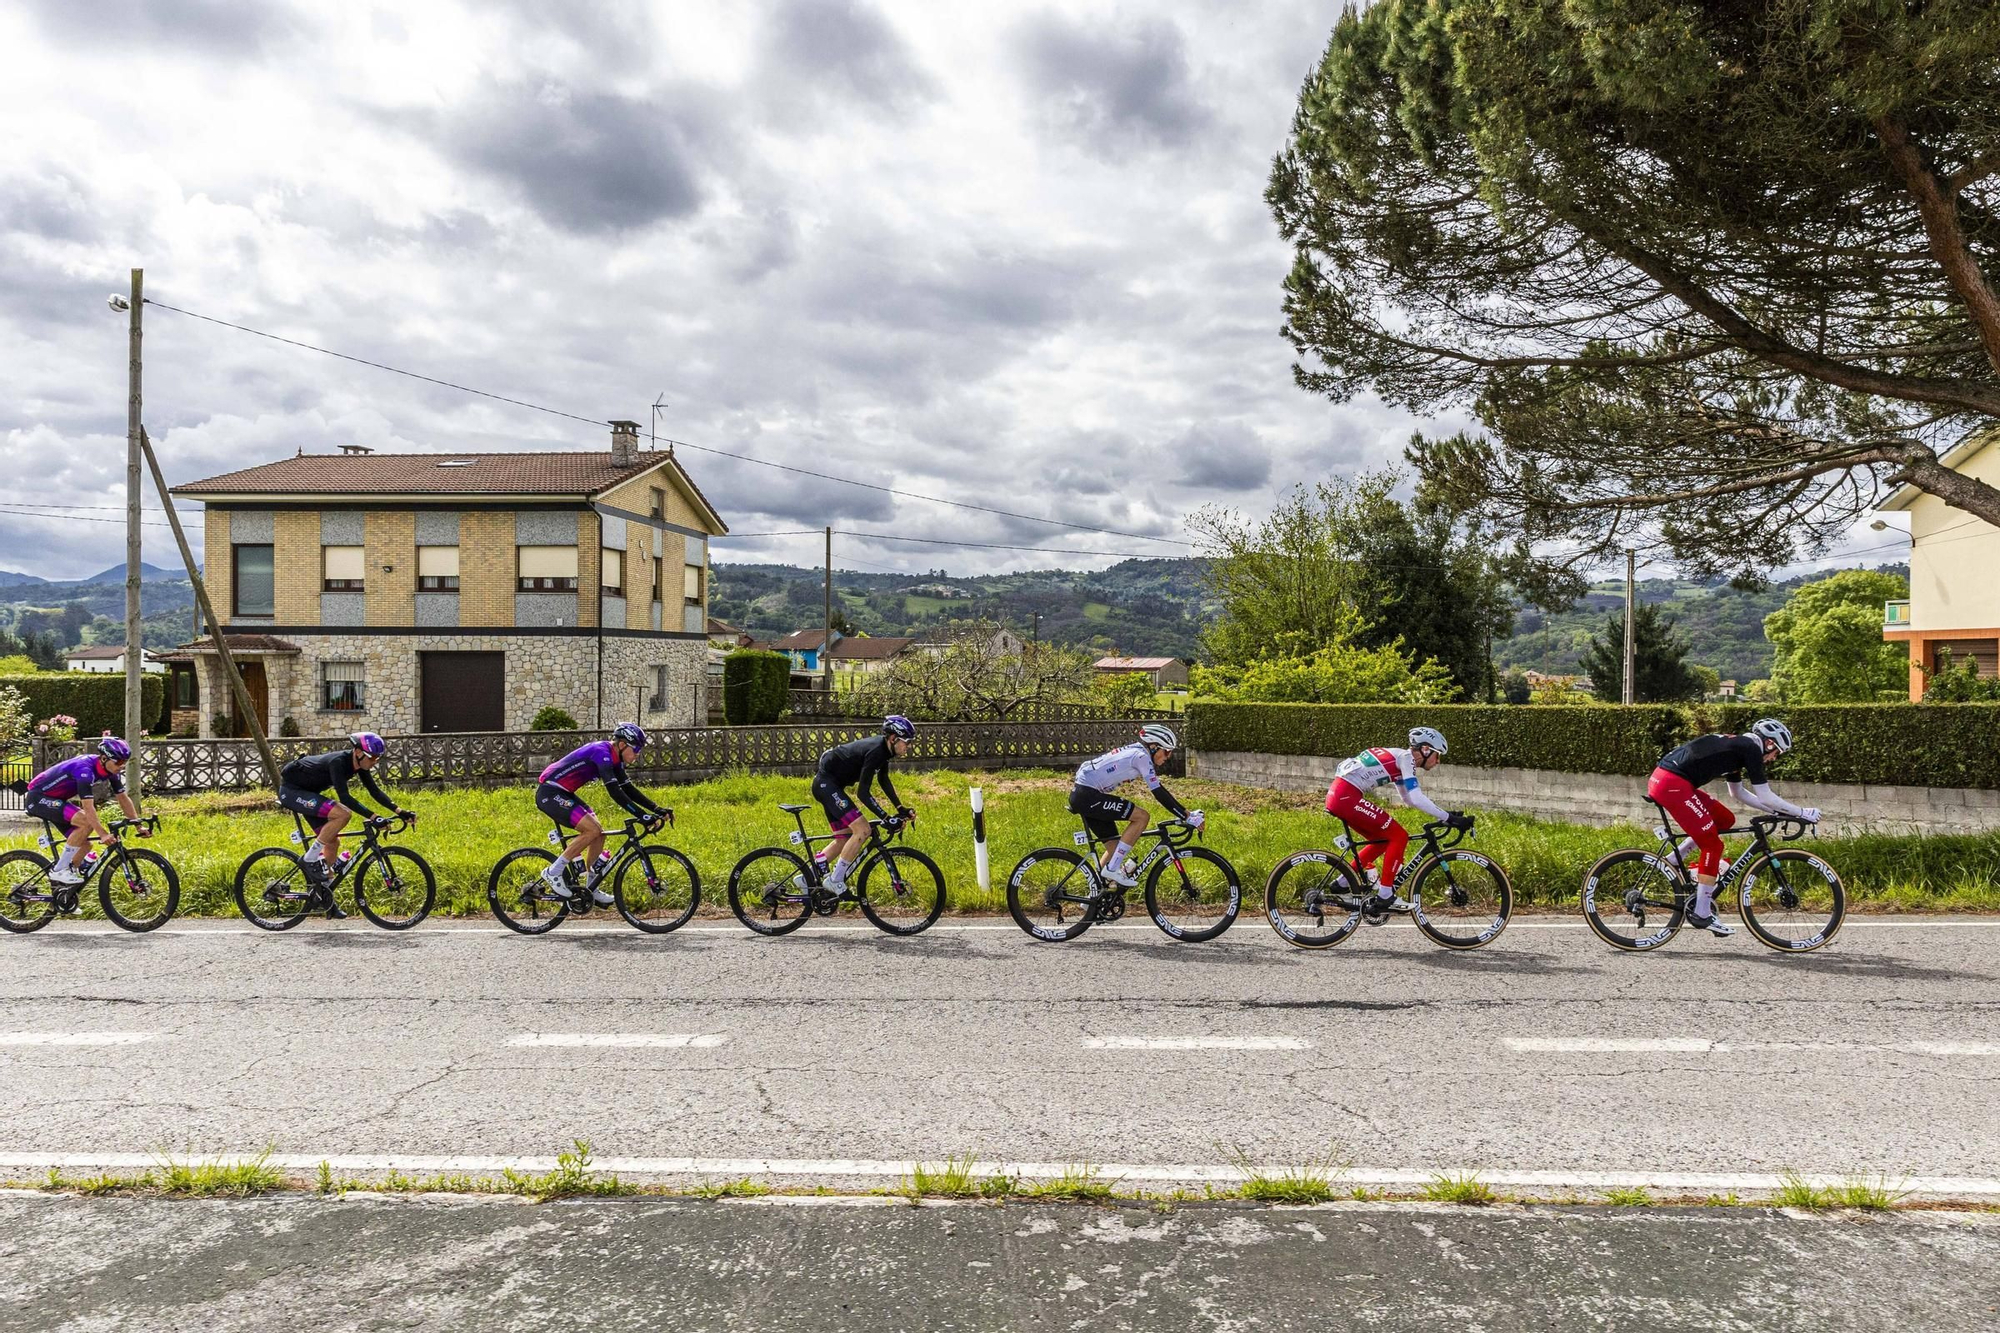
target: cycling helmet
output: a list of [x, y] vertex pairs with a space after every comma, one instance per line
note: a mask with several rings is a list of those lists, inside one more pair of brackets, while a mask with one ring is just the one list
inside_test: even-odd
[[614, 740], [621, 741], [641, 751], [648, 745], [648, 737], [642, 727], [635, 722], [625, 722], [617, 725], [611, 735]]
[[114, 736], [105, 735], [99, 741], [97, 747], [98, 754], [105, 759], [117, 761], [128, 761], [132, 753], [130, 747], [124, 740]]
[[1140, 734], [1142, 742], [1148, 746], [1168, 750], [1175, 750], [1179, 748], [1177, 736], [1170, 728], [1158, 723], [1151, 723], [1143, 727]]
[[1792, 733], [1782, 721], [1772, 718], [1757, 720], [1750, 728], [1750, 734], [1773, 743], [1780, 755], [1787, 753], [1793, 746], [1794, 742]]
[[371, 756], [379, 757], [386, 753], [386, 743], [380, 735], [372, 732], [355, 732], [348, 737], [353, 748]]
[[1441, 756], [1449, 752], [1445, 737], [1436, 729], [1426, 726], [1419, 726], [1411, 729], [1408, 735], [1408, 740], [1411, 747], [1421, 745], [1428, 746]]
[[909, 741], [913, 739], [916, 729], [910, 719], [903, 715], [895, 714], [884, 717], [882, 726], [884, 734]]

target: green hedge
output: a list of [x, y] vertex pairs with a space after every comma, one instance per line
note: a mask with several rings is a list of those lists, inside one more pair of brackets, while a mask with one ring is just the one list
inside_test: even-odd
[[728, 654], [724, 660], [723, 682], [725, 719], [731, 725], [762, 725], [776, 722], [786, 707], [792, 661], [786, 654], [771, 651], [739, 649]]
[[1570, 706], [1233, 704], [1196, 701], [1188, 709], [1189, 746], [1199, 750], [1342, 756], [1376, 745], [1401, 745], [1410, 727], [1422, 723], [1439, 727], [1451, 742], [1450, 761], [1483, 767], [1520, 767], [1584, 773], [1645, 775], [1666, 750], [1690, 737], [1712, 731], [1742, 731], [1759, 716], [1781, 716], [1796, 734], [1796, 748], [1773, 770], [1777, 780], [2000, 789], [2000, 704], [1868, 704], [1783, 707], [1751, 705], [1695, 706]]
[[[76, 718], [78, 736], [91, 737], [108, 730], [122, 734], [124, 727], [124, 676], [120, 673], [48, 672], [34, 675], [0, 677], [0, 687], [13, 687], [22, 694], [31, 717], [38, 722], [61, 713]], [[141, 717], [151, 723], [161, 715], [165, 683], [159, 672], [143, 676]]]

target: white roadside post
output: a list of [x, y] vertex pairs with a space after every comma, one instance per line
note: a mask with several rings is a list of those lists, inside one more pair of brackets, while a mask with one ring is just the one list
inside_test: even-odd
[[983, 788], [973, 787], [970, 791], [970, 801], [973, 814], [973, 831], [975, 858], [976, 880], [982, 892], [990, 891], [990, 865], [984, 818]]

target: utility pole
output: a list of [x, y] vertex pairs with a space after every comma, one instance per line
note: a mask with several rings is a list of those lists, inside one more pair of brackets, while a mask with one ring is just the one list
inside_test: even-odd
[[125, 601], [125, 672], [124, 735], [133, 752], [124, 783], [135, 799], [140, 795], [143, 773], [141, 734], [143, 727], [141, 592], [142, 535], [141, 520], [141, 457], [143, 269], [133, 268], [130, 272], [128, 400], [127, 511]]
[[1624, 638], [1623, 649], [1623, 678], [1622, 703], [1629, 705], [1635, 703], [1635, 665], [1636, 661], [1634, 597], [1635, 583], [1635, 551], [1628, 547], [1626, 554]]
[[1031, 612], [1031, 640], [1038, 648], [1039, 642], [1039, 610]]
[[819, 655], [823, 691], [831, 691], [831, 655], [833, 628], [832, 600], [833, 596], [833, 575], [831, 555], [832, 545], [831, 540], [832, 530], [829, 524], [825, 529], [824, 595], [825, 607], [822, 646]]

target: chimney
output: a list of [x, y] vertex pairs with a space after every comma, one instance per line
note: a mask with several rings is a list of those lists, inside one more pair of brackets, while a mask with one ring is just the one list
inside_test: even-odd
[[621, 467], [636, 464], [638, 456], [638, 423], [624, 420], [614, 420], [609, 423], [612, 430], [611, 458], [614, 464]]

